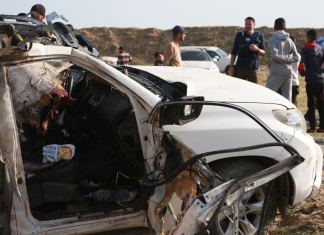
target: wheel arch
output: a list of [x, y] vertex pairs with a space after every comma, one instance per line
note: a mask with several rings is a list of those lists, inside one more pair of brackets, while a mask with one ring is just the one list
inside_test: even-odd
[[[282, 215], [286, 215], [285, 214], [287, 207], [293, 204], [293, 202], [295, 194], [295, 183], [289, 171], [276, 179], [276, 184], [279, 185], [279, 201], [278, 206], [279, 210]], [[247, 160], [253, 162], [258, 162], [262, 164], [265, 168], [275, 164], [279, 162], [271, 158], [263, 156], [238, 156], [236, 157], [232, 157], [219, 159], [212, 161], [208, 163], [209, 165], [216, 164], [220, 162], [237, 161]]]
[[227, 65], [224, 70], [224, 72], [227, 76], [229, 73], [229, 71], [230, 67], [231, 66]]

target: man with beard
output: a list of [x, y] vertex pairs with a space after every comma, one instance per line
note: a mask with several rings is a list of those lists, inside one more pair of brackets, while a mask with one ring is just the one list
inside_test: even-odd
[[[238, 32], [236, 35], [231, 55], [230, 67], [229, 71], [229, 75], [256, 83], [257, 83], [257, 76], [256, 71], [259, 66], [259, 61], [258, 56], [261, 55], [261, 56], [265, 55], [264, 44], [264, 39], [262, 33], [254, 30], [255, 24], [255, 19], [252, 17], [247, 17], [245, 20], [245, 26], [244, 31]], [[237, 61], [234, 69], [234, 64], [237, 57]]]

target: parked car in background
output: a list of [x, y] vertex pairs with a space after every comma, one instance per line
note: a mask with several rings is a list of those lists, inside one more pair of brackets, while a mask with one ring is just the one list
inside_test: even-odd
[[210, 70], [219, 71], [219, 69], [217, 65], [213, 61], [206, 51], [202, 49], [198, 48], [194, 48], [180, 47], [182, 61], [184, 67], [200, 68]]
[[219, 69], [221, 73], [225, 73], [228, 74], [229, 67], [230, 63], [230, 58], [231, 56], [225, 52], [225, 51], [220, 48], [211, 46], [184, 46], [183, 49], [188, 49], [186, 50], [193, 49], [200, 49], [206, 52], [212, 60], [213, 61], [215, 62]]

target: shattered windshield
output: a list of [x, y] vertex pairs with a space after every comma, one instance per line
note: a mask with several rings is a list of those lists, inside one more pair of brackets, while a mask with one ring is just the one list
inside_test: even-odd
[[153, 93], [160, 96], [163, 100], [176, 100], [182, 97], [186, 96], [187, 91], [187, 87], [184, 83], [178, 82], [176, 82], [170, 83], [153, 74], [150, 73], [143, 70], [132, 67], [128, 67], [127, 72], [128, 76], [134, 80]]
[[162, 98], [166, 97], [166, 95], [163, 91], [162, 89], [161, 89], [156, 85], [152, 82], [144, 78], [143, 77], [133, 73], [129, 73], [128, 75], [134, 80], [139, 83], [147, 89], [153, 93], [157, 95]]

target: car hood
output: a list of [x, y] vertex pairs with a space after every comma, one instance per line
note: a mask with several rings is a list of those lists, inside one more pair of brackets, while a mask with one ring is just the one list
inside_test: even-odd
[[245, 102], [250, 103], [269, 103], [282, 105], [288, 108], [296, 108], [293, 104], [285, 98], [277, 93], [263, 86], [240, 79], [232, 77], [210, 70], [199, 69], [195, 68], [179, 67], [151, 66], [131, 66], [144, 71], [145, 71], [161, 78], [162, 79], [171, 83], [176, 82], [180, 82], [187, 85], [187, 96], [204, 96], [206, 101], [220, 101], [238, 103]]
[[210, 70], [219, 70], [216, 64], [212, 61], [182, 61], [183, 66], [185, 67], [200, 68]]

